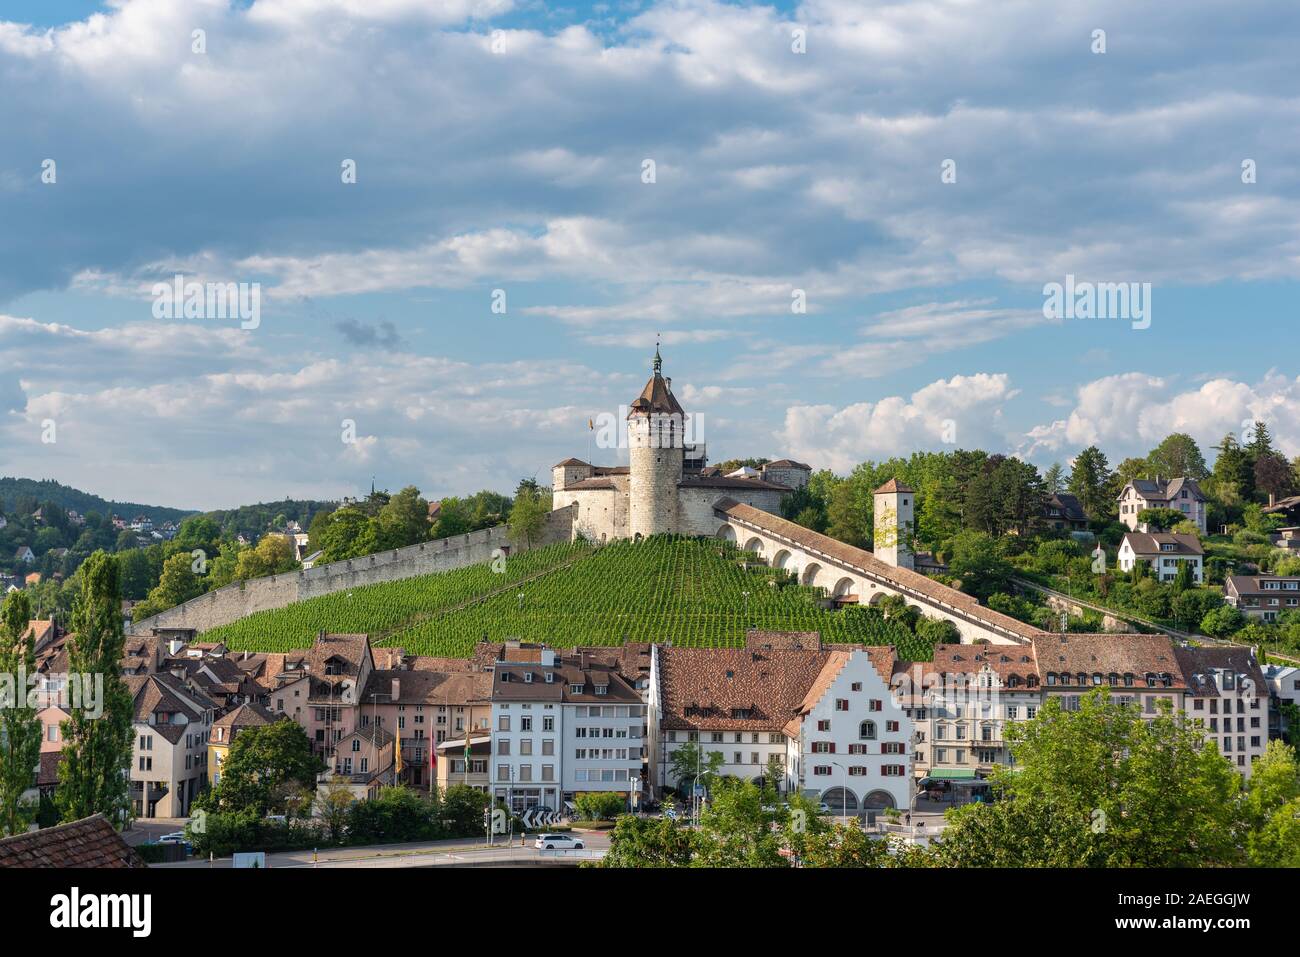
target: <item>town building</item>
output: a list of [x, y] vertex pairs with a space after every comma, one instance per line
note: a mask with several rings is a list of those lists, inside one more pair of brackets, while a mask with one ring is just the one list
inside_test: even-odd
[[997, 766], [1014, 764], [1005, 734], [1007, 725], [1034, 719], [1043, 696], [1034, 646], [951, 645], [936, 645], [932, 661], [905, 664], [893, 675], [893, 684], [914, 726], [913, 767], [916, 778], [937, 781], [969, 779], [988, 775]]
[[208, 743], [208, 766], [213, 787], [219, 783], [222, 766], [229, 754], [230, 749], [237, 735], [246, 729], [268, 725], [282, 718], [266, 710], [262, 705], [255, 703], [242, 703], [214, 719]]
[[1300, 611], [1300, 577], [1287, 577], [1263, 575], [1236, 575], [1226, 578], [1224, 589], [1225, 602], [1241, 611], [1246, 616], [1269, 623], [1276, 621], [1279, 615], [1287, 611]]
[[1179, 566], [1184, 562], [1192, 567], [1193, 580], [1198, 584], [1203, 583], [1203, 549], [1198, 537], [1190, 534], [1129, 532], [1125, 535], [1118, 551], [1118, 562], [1120, 569], [1127, 572], [1132, 570], [1139, 561], [1147, 562], [1154, 577], [1161, 582], [1171, 582], [1177, 577]]
[[192, 803], [208, 780], [208, 743], [215, 714], [215, 703], [187, 687], [171, 673], [123, 677], [134, 702], [134, 744], [130, 774], [131, 798], [136, 818], [188, 817]]
[[1181, 512], [1187, 520], [1193, 523], [1201, 534], [1206, 533], [1206, 497], [1194, 479], [1183, 477], [1168, 479], [1158, 476], [1154, 479], [1135, 479], [1128, 482], [1120, 492], [1118, 497], [1120, 521], [1134, 531], [1149, 532], [1146, 524], [1139, 521], [1139, 514], [1146, 509], [1163, 508]]
[[490, 777], [492, 794], [517, 813], [536, 806], [559, 810], [585, 792], [620, 792], [628, 794], [630, 803], [636, 803], [642, 790], [646, 719], [641, 693], [615, 668], [595, 655], [562, 656], [552, 648], [521, 642], [507, 642], [493, 668]]
[[843, 815], [866, 815], [887, 809], [910, 810], [914, 793], [912, 766], [914, 725], [890, 685], [896, 657], [892, 645], [827, 651], [818, 676], [784, 729], [794, 757], [789, 770], [801, 793]]
[[1253, 649], [1236, 646], [1178, 647], [1174, 650], [1186, 682], [1183, 710], [1189, 718], [1203, 723], [1206, 736], [1246, 779], [1250, 777], [1253, 760], [1263, 755], [1268, 741], [1269, 686]]

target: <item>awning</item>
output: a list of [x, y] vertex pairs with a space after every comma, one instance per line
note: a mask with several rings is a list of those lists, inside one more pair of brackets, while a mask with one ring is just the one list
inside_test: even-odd
[[948, 780], [969, 780], [978, 778], [975, 769], [957, 769], [937, 768], [931, 770], [923, 780], [935, 780], [939, 781]]

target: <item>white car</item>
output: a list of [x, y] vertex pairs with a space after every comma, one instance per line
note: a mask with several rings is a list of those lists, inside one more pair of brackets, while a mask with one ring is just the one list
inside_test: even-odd
[[538, 837], [533, 846], [537, 849], [585, 849], [583, 841], [566, 834], [543, 834]]
[[157, 843], [168, 844], [188, 844], [189, 842], [183, 831], [178, 831], [162, 835], [157, 838]]

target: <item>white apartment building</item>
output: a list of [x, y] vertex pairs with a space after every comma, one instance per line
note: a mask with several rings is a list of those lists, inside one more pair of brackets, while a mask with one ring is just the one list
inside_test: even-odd
[[583, 792], [606, 791], [640, 794], [647, 715], [640, 693], [613, 666], [596, 655], [561, 656], [552, 648], [509, 641], [494, 666], [492, 697], [492, 742], [489, 772], [491, 793], [517, 813], [536, 806], [560, 810]]
[[1206, 736], [1246, 779], [1250, 778], [1252, 761], [1262, 755], [1268, 742], [1269, 684], [1252, 649], [1234, 646], [1206, 646], [1202, 647], [1175, 647], [1175, 654], [1187, 684], [1182, 707], [1188, 718], [1202, 721]]

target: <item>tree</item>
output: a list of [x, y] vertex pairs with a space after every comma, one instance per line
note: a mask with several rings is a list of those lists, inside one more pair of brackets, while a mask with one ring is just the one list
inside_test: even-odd
[[81, 588], [73, 613], [73, 632], [68, 641], [69, 673], [94, 676], [103, 686], [100, 702], [72, 701], [69, 718], [61, 723], [63, 759], [59, 766], [56, 800], [65, 823], [101, 812], [119, 827], [125, 824], [131, 813], [129, 771], [132, 754], [134, 701], [120, 675], [120, 662], [124, 652], [120, 583], [116, 559], [98, 550], [81, 566]]
[[40, 751], [42, 728], [36, 711], [28, 697], [28, 688], [16, 682], [19, 674], [36, 675], [33, 645], [29, 624], [31, 612], [27, 596], [18, 590], [6, 599], [0, 612], [0, 675], [9, 676], [12, 686], [12, 700], [5, 700], [11, 693], [0, 686], [0, 826], [5, 836], [23, 833], [35, 810], [34, 806], [22, 804], [22, 795], [34, 784]]
[[1159, 475], [1163, 477], [1189, 477], [1199, 482], [1208, 477], [1210, 473], [1198, 445], [1192, 436], [1186, 433], [1172, 433], [1147, 455], [1147, 463], [1151, 474]]
[[322, 821], [331, 843], [339, 843], [342, 839], [347, 823], [350, 809], [355, 799], [348, 785], [341, 780], [332, 779], [317, 790], [314, 803], [315, 814]]
[[221, 776], [216, 786], [199, 799], [205, 808], [225, 812], [252, 809], [263, 815], [283, 809], [286, 797], [299, 789], [315, 789], [317, 776], [325, 765], [313, 752], [306, 731], [294, 721], [286, 719], [242, 730], [234, 739], [221, 770]]
[[998, 541], [980, 532], [963, 532], [954, 539], [950, 546], [949, 571], [961, 580], [961, 590], [985, 602], [993, 593], [1010, 591], [1011, 567], [1004, 557]]
[[1095, 445], [1082, 450], [1073, 463], [1068, 484], [1069, 491], [1077, 497], [1089, 518], [1093, 520], [1101, 520], [1108, 516], [1115, 506], [1111, 496], [1109, 464], [1104, 453]]
[[764, 787], [771, 792], [773, 799], [778, 799], [782, 791], [786, 772], [785, 763], [780, 753], [773, 753], [769, 757], [765, 767], [764, 776]]
[[193, 570], [193, 560], [187, 552], [178, 552], [164, 561], [159, 583], [149, 593], [146, 599], [132, 609], [133, 620], [139, 621], [196, 597], [204, 591], [203, 584]]
[[701, 784], [707, 786], [717, 775], [724, 762], [722, 751], [703, 751], [697, 742], [687, 742], [674, 750], [669, 757], [669, 777], [676, 781], [679, 792], [688, 793], [693, 786], [698, 773]]
[[381, 508], [376, 520], [376, 545], [382, 550], [399, 548], [429, 540], [432, 529], [429, 522], [429, 504], [414, 486], [407, 486], [397, 493]]
[[1233, 634], [1242, 628], [1246, 623], [1246, 618], [1239, 610], [1232, 606], [1225, 604], [1206, 613], [1203, 617], [1200, 624], [1200, 631], [1209, 636], [1222, 638]]
[[992, 804], [971, 804], [948, 813], [950, 822], [937, 849], [938, 862], [950, 866], [1057, 866], [1160, 867], [1228, 865], [1240, 862], [1238, 802], [1241, 782], [1233, 766], [1204, 740], [1202, 729], [1166, 708], [1147, 720], [1135, 706], [1122, 704], [1101, 687], [1081, 697], [1077, 711], [1065, 711], [1058, 697], [1050, 696], [1032, 721], [1009, 723], [1005, 732], [1017, 770], [995, 769], [992, 783], [1002, 799]]
[[751, 782], [725, 777], [713, 789], [712, 799], [702, 811], [691, 864], [698, 867], [789, 867], [789, 862], [781, 853], [783, 838], [781, 831], [772, 829], [773, 816], [763, 810], [761, 790]]
[[1064, 491], [1066, 487], [1066, 477], [1063, 468], [1059, 462], [1054, 462], [1048, 469], [1044, 476], [1044, 484], [1046, 492], [1050, 495], [1054, 495]]
[[1257, 458], [1254, 468], [1255, 488], [1260, 492], [1273, 497], [1280, 498], [1291, 495], [1295, 487], [1294, 478], [1290, 464], [1282, 454], [1272, 453]]
[[1257, 867], [1300, 867], [1300, 771], [1294, 749], [1280, 740], [1269, 741], [1264, 754], [1253, 762], [1251, 778], [1244, 802], [1244, 813], [1248, 830], [1246, 841], [1247, 863]]
[[515, 500], [510, 512], [509, 523], [509, 534], [512, 541], [531, 547], [544, 533], [551, 506], [549, 493], [544, 495], [536, 491], [524, 490]]
[[619, 818], [612, 833], [609, 850], [598, 865], [603, 868], [649, 868], [688, 867], [692, 863], [694, 831], [684, 822], [664, 817], [643, 819], [632, 815], [625, 815]]
[[1214, 493], [1224, 505], [1232, 506], [1250, 498], [1254, 490], [1253, 462], [1245, 449], [1240, 445], [1235, 434], [1229, 431], [1216, 448], [1217, 454], [1212, 478]]
[[1185, 520], [1186, 516], [1180, 510], [1167, 508], [1147, 508], [1139, 511], [1137, 518], [1139, 523], [1149, 526], [1152, 531], [1167, 531]]
[[1247, 456], [1252, 464], [1267, 456], [1275, 454], [1276, 450], [1273, 445], [1270, 431], [1266, 423], [1260, 420], [1255, 420], [1252, 425], [1250, 442], [1246, 444], [1245, 449]]
[[627, 796], [621, 792], [584, 792], [575, 797], [574, 804], [580, 819], [593, 821], [606, 821], [616, 819], [627, 807]]
[[254, 548], [240, 550], [236, 561], [235, 578], [241, 581], [289, 571], [295, 568], [298, 564], [294, 556], [294, 543], [286, 534], [268, 533], [262, 537]]

